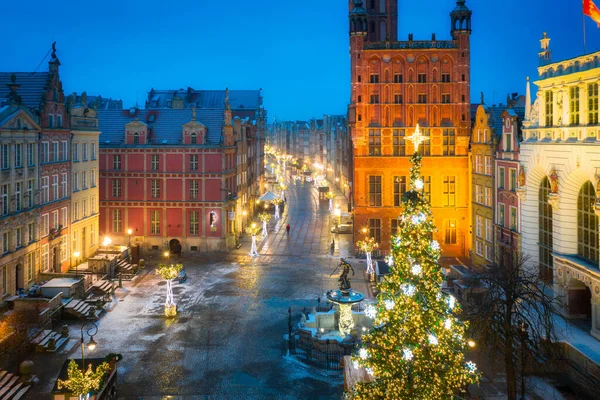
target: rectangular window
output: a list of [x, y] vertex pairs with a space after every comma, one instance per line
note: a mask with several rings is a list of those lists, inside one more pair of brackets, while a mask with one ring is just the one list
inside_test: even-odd
[[76, 200], [74, 203], [73, 201], [72, 208], [73, 220], [76, 221], [79, 219], [79, 204]]
[[509, 171], [509, 189], [512, 191], [516, 191], [517, 177], [516, 169], [512, 168], [510, 168]]
[[379, 83], [379, 74], [370, 74], [370, 83]]
[[49, 221], [49, 214], [47, 213], [42, 215], [40, 220], [41, 222], [41, 228], [40, 226], [41, 232], [41, 237], [43, 237], [48, 236], [50, 228]]
[[95, 169], [91, 169], [90, 178], [90, 187], [96, 187], [96, 171]]
[[397, 104], [402, 104], [403, 102], [403, 95], [401, 94], [395, 94], [394, 97], [394, 103]]
[[393, 236], [397, 235], [398, 231], [398, 222], [399, 222], [397, 218], [392, 218], [391, 221], [391, 235]]
[[484, 169], [483, 166], [483, 159], [482, 155], [478, 154], [476, 154], [475, 157], [475, 172], [479, 174], [482, 174]]
[[375, 238], [375, 243], [381, 243], [381, 219], [369, 219], [369, 236]]
[[369, 206], [382, 206], [382, 176], [369, 176]]
[[48, 126], [49, 128], [53, 128], [54, 126], [54, 115], [50, 114], [49, 116], [48, 114]]
[[2, 297], [7, 294], [8, 280], [8, 275], [7, 270], [8, 266], [2, 266], [4, 267], [0, 267], [1, 283], [1, 288], [0, 297]]
[[120, 209], [113, 209], [113, 232], [116, 233], [121, 233], [122, 231], [122, 210]]
[[394, 156], [402, 156], [406, 155], [405, 129], [393, 129], [393, 152]]
[[493, 167], [492, 156], [485, 156], [485, 175], [491, 176]]
[[41, 269], [45, 272], [49, 270], [50, 269], [49, 258], [49, 246], [50, 245], [46, 244], [42, 246], [42, 256]]
[[15, 159], [15, 168], [19, 168], [23, 167], [23, 145], [19, 143], [20, 144], [15, 144], [15, 155], [14, 153]]
[[63, 226], [61, 227], [66, 228], [68, 225], [68, 211], [67, 207], [63, 207], [60, 211], [60, 226]]
[[421, 178], [423, 182], [423, 188], [422, 192], [423, 196], [424, 199], [431, 203], [431, 176], [422, 176]]
[[41, 162], [44, 163], [48, 163], [49, 161], [49, 152], [50, 154], [49, 147], [49, 142], [42, 142], [41, 155]]
[[499, 203], [498, 206], [498, 217], [497, 215], [498, 220], [497, 222], [499, 226], [505, 227], [505, 205], [501, 203]]
[[194, 155], [190, 155], [190, 170], [198, 170], [198, 155], [196, 154], [192, 154]]
[[518, 226], [517, 213], [517, 209], [518, 208], [510, 206], [510, 229], [514, 231], [517, 231]]
[[82, 143], [82, 161], [87, 161], [88, 159], [88, 147], [87, 143]]
[[50, 228], [56, 230], [58, 230], [59, 226], [59, 214], [58, 210], [54, 210], [56, 211], [52, 211], [51, 216], [51, 224]]
[[455, 219], [448, 219], [447, 221], [446, 219], [445, 230], [445, 243], [448, 244], [456, 244], [457, 242], [457, 224]]
[[381, 155], [381, 130], [377, 129], [369, 129], [369, 155], [372, 156], [377, 156]]
[[599, 96], [598, 83], [593, 83], [588, 85], [588, 124], [594, 125], [598, 124], [599, 118], [598, 119], [599, 113], [599, 101], [598, 103]]
[[504, 151], [508, 152], [512, 151], [512, 134], [510, 133], [505, 133], [504, 136], [505, 142], [504, 147]]
[[82, 199], [81, 203], [82, 207], [82, 218], [86, 218], [88, 215], [88, 199], [86, 198], [87, 199]]
[[483, 204], [483, 189], [481, 185], [475, 185], [475, 202], [478, 203]]
[[405, 176], [395, 176], [394, 179], [394, 206], [397, 207], [401, 205], [402, 199], [403, 194], [406, 192], [407, 186], [407, 177]]
[[113, 197], [121, 197], [121, 192], [122, 194], [121, 187], [121, 180], [119, 179], [113, 179], [112, 182], [112, 193]]
[[58, 193], [58, 181], [59, 183], [58, 175], [52, 175], [52, 201], [54, 201], [58, 199], [59, 198]]
[[25, 274], [26, 272], [25, 281], [27, 282], [31, 282], [34, 278], [35, 255], [35, 254], [36, 253], [32, 252], [26, 255], [25, 260]]
[[61, 158], [63, 161], [67, 161], [68, 159], [68, 142], [66, 141], [62, 141], [61, 144], [61, 151], [62, 155]]
[[477, 215], [476, 218], [476, 236], [479, 238], [483, 238], [483, 216], [479, 215]]
[[427, 81], [427, 75], [424, 73], [419, 73], [418, 76], [418, 83], [426, 83]]
[[371, 94], [370, 101], [371, 104], [379, 104], [379, 94], [375, 93], [376, 94]]
[[199, 181], [195, 180], [191, 180], [190, 183], [190, 199], [198, 199], [198, 193], [199, 185]]
[[94, 143], [90, 143], [90, 146], [91, 160], [96, 160], [96, 143], [92, 142]]
[[28, 185], [26, 197], [27, 197], [27, 207], [32, 209], [35, 203], [35, 181], [34, 179], [30, 179], [29, 181], [28, 179]]
[[96, 213], [96, 208], [97, 210], [96, 203], [97, 201], [95, 196], [92, 196], [90, 199], [90, 211], [91, 215], [97, 214]]
[[34, 166], [35, 164], [35, 144], [33, 143], [28, 143], [27, 146], [27, 165], [30, 166]]
[[2, 144], [1, 147], [1, 152], [0, 156], [1, 160], [1, 169], [9, 169], [11, 166], [10, 144]]
[[155, 179], [151, 181], [151, 196], [154, 198], [159, 198], [160, 196], [160, 181]]
[[58, 162], [59, 160], [59, 144], [57, 141], [53, 141], [52, 144], [52, 162]]
[[498, 175], [498, 179], [497, 184], [498, 189], [504, 189], [505, 181], [505, 168], [503, 167], [499, 167]]
[[73, 175], [73, 191], [78, 191], [79, 189], [79, 174], [78, 172], [74, 172]]
[[446, 104], [450, 104], [451, 102], [451, 95], [448, 93], [445, 93], [441, 94], [441, 103]]
[[1, 207], [2, 215], [6, 215], [9, 214], [10, 210], [9, 195], [9, 191], [10, 189], [9, 184], [5, 184], [1, 186], [1, 195], [0, 193]]
[[450, 73], [442, 73], [441, 76], [441, 82], [445, 83], [449, 83], [450, 81]]
[[419, 153], [423, 156], [428, 156], [430, 155], [431, 143], [430, 136], [431, 134], [430, 129], [421, 129], [422, 133], [426, 140], [425, 140], [420, 144], [419, 149]]
[[30, 222], [28, 225], [28, 232], [27, 239], [27, 243], [31, 243], [35, 241], [35, 222]]
[[398, 73], [397, 73], [395, 74], [394, 75], [393, 82], [396, 83], [403, 83], [403, 75]]
[[2, 254], [7, 253], [9, 252], [11, 247], [10, 240], [10, 232], [8, 231], [4, 231], [2, 237]]
[[548, 127], [553, 126], [553, 92], [549, 91], [548, 90], [545, 94], [545, 125]]
[[570, 88], [569, 92], [570, 96], [570, 125], [578, 125], [580, 121], [579, 118], [580, 105], [579, 98], [579, 87], [575, 86]]
[[57, 126], [58, 128], [62, 128], [63, 126], [63, 119], [61, 114], [58, 114], [57, 117]]
[[487, 218], [485, 220], [485, 225], [486, 233], [485, 237], [486, 241], [491, 242], [493, 242], [493, 223], [491, 219]]
[[82, 179], [82, 190], [84, 190], [88, 188], [88, 182], [87, 175], [87, 171], [82, 171], [81, 175]]
[[96, 243], [96, 235], [93, 224], [92, 223], [89, 227], [90, 243], [90, 247], [94, 246]]
[[159, 155], [157, 155], [153, 154], [152, 156], [151, 154], [151, 170], [158, 170], [159, 168]]
[[67, 237], [65, 236], [63, 236], [60, 241], [60, 260], [61, 262], [65, 262], [66, 261], [68, 257], [67, 244]]
[[493, 261], [493, 246], [489, 245], [487, 245], [485, 246], [486, 254], [486, 260], [491, 261]]
[[423, 93], [419, 94], [418, 93], [418, 97], [417, 102], [421, 104], [426, 104], [427, 102], [427, 95]]
[[443, 129], [442, 134], [443, 132], [443, 155], [450, 156], [456, 155], [455, 154], [455, 130], [453, 129]]
[[68, 173], [62, 173], [61, 176], [61, 197], [63, 198], [68, 197], [67, 175], [67, 174]]
[[199, 212], [197, 211], [190, 211], [190, 219], [189, 224], [190, 228], [190, 235], [198, 235], [199, 233]]
[[490, 187], [485, 187], [485, 205], [489, 207], [492, 207], [493, 197], [493, 189]]
[[456, 205], [455, 183], [456, 177], [454, 176], [444, 176], [443, 181], [444, 206], [449, 207], [455, 207]]
[[121, 168], [121, 155], [113, 155], [113, 169], [116, 170], [120, 170]]
[[476, 240], [476, 254], [479, 256], [483, 256], [484, 246], [483, 247], [483, 242], [480, 240]]
[[160, 211], [158, 210], [152, 210], [151, 213], [151, 234], [160, 234]]
[[78, 150], [79, 144], [75, 142], [74, 142], [72, 146], [73, 150], [72, 151], [72, 158], [74, 162], [78, 162], [79, 160], [78, 154]]
[[22, 202], [23, 190], [23, 183], [21, 182], [16, 182], [15, 185], [15, 191], [14, 195], [15, 203], [15, 211], [18, 212], [22, 210], [23, 206]]

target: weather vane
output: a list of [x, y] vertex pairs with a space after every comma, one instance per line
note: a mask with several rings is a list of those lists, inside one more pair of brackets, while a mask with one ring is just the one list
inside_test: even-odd
[[413, 142], [414, 147], [414, 151], [417, 152], [420, 145], [422, 143], [427, 140], [429, 140], [429, 137], [425, 136], [422, 135], [419, 128], [419, 124], [417, 124], [414, 132], [412, 135], [407, 137], [407, 139]]

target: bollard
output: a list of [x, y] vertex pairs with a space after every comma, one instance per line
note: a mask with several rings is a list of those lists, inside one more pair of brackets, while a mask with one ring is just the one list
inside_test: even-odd
[[122, 275], [119, 271], [119, 288], [122, 288]]

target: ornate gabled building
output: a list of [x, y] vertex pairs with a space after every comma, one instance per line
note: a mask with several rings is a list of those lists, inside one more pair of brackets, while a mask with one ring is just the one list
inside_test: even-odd
[[351, 98], [348, 113], [348, 124], [354, 147], [353, 169], [354, 175], [353, 185], [355, 240], [360, 239], [363, 228], [367, 228], [369, 236], [375, 237], [384, 252], [388, 250], [391, 235], [395, 234], [403, 192], [407, 190], [409, 170], [409, 157], [415, 148], [408, 139], [418, 123], [428, 139], [420, 149], [424, 156], [422, 169], [426, 197], [431, 201], [433, 214], [438, 230], [435, 238], [441, 243], [444, 255], [451, 256], [466, 255], [470, 246], [469, 235], [469, 190], [457, 190], [469, 186], [468, 148], [470, 134], [470, 54], [471, 12], [463, 0], [458, 0], [450, 15], [451, 40], [438, 40], [435, 34], [428, 40], [414, 40], [410, 33], [407, 41], [397, 41], [397, 0], [367, 0], [366, 9], [362, 0], [350, 1]]
[[532, 266], [539, 269], [540, 276], [554, 284], [555, 292], [564, 296], [566, 306], [564, 311], [567, 316], [588, 321], [591, 335], [600, 340], [600, 240], [598, 215], [600, 211], [600, 161], [598, 157], [600, 142], [599, 113], [600, 51], [561, 61], [552, 61], [548, 38], [545, 33], [541, 40], [540, 63], [538, 68], [537, 95], [533, 107], [528, 97], [520, 154], [523, 190], [521, 207], [522, 251], [529, 257]]
[[[110, 236], [115, 243], [127, 244], [128, 240], [141, 244], [144, 249], [169, 249], [174, 252], [225, 250], [235, 247], [237, 190], [236, 185], [236, 151], [231, 109], [226, 94], [219, 108], [164, 108], [143, 110], [135, 108], [124, 110], [100, 110], [98, 114], [100, 131], [100, 203], [101, 213], [100, 230], [102, 234]], [[127, 233], [128, 229], [133, 231], [130, 239]]]

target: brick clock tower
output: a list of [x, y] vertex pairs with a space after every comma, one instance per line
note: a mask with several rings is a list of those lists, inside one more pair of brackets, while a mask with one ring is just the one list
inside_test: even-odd
[[456, 6], [450, 14], [451, 40], [437, 40], [435, 33], [430, 40], [414, 40], [412, 34], [408, 34], [408, 41], [397, 41], [398, 0], [350, 0], [349, 20], [351, 71], [351, 99], [348, 111], [348, 121], [354, 147], [354, 186], [353, 191], [355, 242], [366, 235], [375, 237], [384, 253], [389, 251], [391, 237], [395, 232], [403, 193], [409, 189], [409, 158], [415, 148], [407, 138], [413, 133], [417, 123], [428, 139], [420, 150], [424, 157], [423, 164], [424, 195], [430, 200], [437, 229], [436, 238], [441, 244], [445, 256], [463, 256], [468, 254], [470, 217], [469, 211], [468, 144], [470, 133], [470, 54], [471, 12], [463, 0], [456, 1]]

